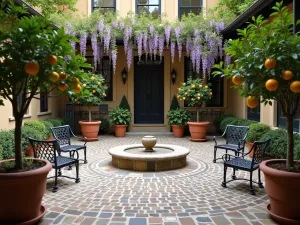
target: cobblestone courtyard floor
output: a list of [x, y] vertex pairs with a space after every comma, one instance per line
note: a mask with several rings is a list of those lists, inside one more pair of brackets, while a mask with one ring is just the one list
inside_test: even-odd
[[[80, 164], [80, 176], [81, 182], [77, 184], [72, 180], [64, 178], [59, 178], [59, 189], [57, 193], [52, 193], [53, 178], [49, 180], [43, 202], [47, 209], [47, 213], [39, 225], [53, 224], [110, 225], [150, 225], [161, 224], [166, 225], [227, 224], [244, 225], [275, 224], [264, 210], [268, 200], [264, 189], [260, 189], [255, 184], [256, 196], [249, 195], [249, 182], [237, 181], [229, 183], [227, 188], [221, 187], [223, 175], [223, 166], [220, 160], [216, 163], [212, 163], [214, 143], [210, 137], [208, 142], [202, 143], [190, 142], [189, 137], [181, 138], [165, 135], [157, 136], [158, 143], [181, 145], [190, 149], [190, 153], [187, 160], [189, 164], [184, 168], [172, 171], [154, 173], [150, 172], [136, 172], [117, 169], [112, 166], [108, 150], [113, 147], [119, 145], [140, 143], [142, 136], [128, 136], [124, 138], [119, 138], [112, 136], [107, 135], [99, 137], [99, 141], [87, 143], [88, 164]], [[75, 176], [75, 169], [71, 170], [63, 170], [63, 174]], [[237, 171], [237, 176], [246, 177], [250, 174]], [[225, 152], [221, 150], [217, 154], [220, 158]], [[228, 177], [230, 177], [231, 169], [228, 169]], [[257, 176], [255, 171], [255, 181]]]

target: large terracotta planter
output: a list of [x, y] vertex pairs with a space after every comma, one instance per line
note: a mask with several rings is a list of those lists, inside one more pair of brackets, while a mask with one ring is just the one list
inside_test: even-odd
[[184, 136], [184, 131], [185, 127], [183, 124], [182, 126], [176, 125], [171, 125], [173, 132], [174, 137], [179, 137], [179, 138]]
[[[252, 142], [247, 142], [247, 146], [249, 151], [250, 151], [254, 143]], [[251, 158], [253, 158], [254, 152], [255, 151], [251, 151], [248, 156]]]
[[281, 162], [286, 163], [286, 160], [280, 160], [276, 159], [274, 160], [270, 160], [264, 161], [260, 164], [260, 168], [263, 172], [265, 176], [265, 181], [266, 191], [270, 199], [270, 203], [267, 207], [267, 210], [273, 219], [277, 221], [281, 224], [300, 224], [300, 194], [299, 190], [300, 184], [300, 173], [296, 173], [278, 170], [272, 168], [268, 166], [269, 163], [274, 162]]
[[[47, 175], [52, 168], [52, 164], [46, 160], [39, 160], [45, 162], [47, 164], [45, 166], [34, 170], [24, 172], [12, 173], [0, 173], [0, 197], [2, 204], [0, 204], [0, 218], [1, 224], [24, 224], [28, 225], [37, 223], [45, 214], [45, 207], [41, 204], [44, 193], [46, 189]], [[32, 159], [34, 160], [38, 160], [40, 159]]]
[[210, 123], [208, 122], [189, 122], [188, 121], [189, 129], [191, 136], [190, 140], [193, 141], [198, 142], [202, 142], [207, 141], [206, 136], [207, 130]]
[[125, 137], [126, 131], [126, 129], [128, 125], [115, 125], [115, 136], [120, 137]]
[[81, 127], [81, 131], [82, 135], [88, 139], [88, 141], [97, 141], [98, 139], [98, 134], [101, 122], [102, 121], [87, 122], [89, 121], [79, 121], [79, 123]]

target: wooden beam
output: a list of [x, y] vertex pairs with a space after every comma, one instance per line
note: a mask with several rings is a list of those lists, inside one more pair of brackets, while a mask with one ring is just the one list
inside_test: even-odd
[[300, 32], [300, 24], [296, 25], [296, 21], [299, 20], [300, 20], [300, 1], [298, 0], [294, 0], [293, 3], [294, 19], [294, 33]]

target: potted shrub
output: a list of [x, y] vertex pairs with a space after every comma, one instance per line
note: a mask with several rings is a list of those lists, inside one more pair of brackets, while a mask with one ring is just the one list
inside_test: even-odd
[[[263, 135], [271, 130], [271, 128], [267, 125], [259, 123], [254, 123], [249, 126], [250, 128], [249, 130], [246, 138], [247, 146], [249, 150], [250, 151], [255, 141], [259, 141]], [[249, 154], [249, 157], [253, 158], [253, 152], [252, 150]]]
[[[171, 102], [170, 106], [169, 111], [174, 110], [180, 108], [178, 100], [176, 96], [177, 95], [174, 95]], [[172, 126], [170, 126], [170, 132], [172, 132]]]
[[169, 111], [167, 115], [167, 117], [169, 125], [171, 125], [173, 131], [173, 135], [176, 137], [183, 137], [184, 135], [184, 130], [187, 123], [190, 119], [190, 112], [184, 109], [183, 109], [177, 108], [179, 109], [174, 109]]
[[[130, 107], [127, 99], [125, 95], [124, 95], [121, 100], [119, 107], [126, 109], [128, 109], [130, 112]], [[127, 125], [126, 132], [130, 131], [129, 130], [128, 126]]]
[[80, 126], [81, 128], [81, 132], [83, 136], [87, 137], [88, 141], [94, 141], [98, 140], [98, 134], [101, 121], [92, 121], [92, 107], [96, 105], [97, 105], [103, 101], [106, 95], [105, 91], [106, 91], [107, 88], [105, 84], [104, 86], [104, 81], [105, 81], [102, 75], [97, 75], [90, 73], [88, 73], [86, 78], [82, 80], [82, 88], [80, 92], [74, 95], [74, 99], [75, 103], [81, 104], [87, 107], [88, 108], [89, 116], [89, 120], [87, 121], [79, 121]]
[[115, 134], [115, 136], [120, 137], [124, 137], [126, 132], [126, 128], [130, 122], [131, 120], [131, 114], [129, 110], [120, 107], [116, 107], [110, 112], [109, 113], [111, 123], [114, 124]]
[[199, 109], [200, 107], [205, 105], [208, 100], [211, 99], [212, 94], [212, 90], [209, 88], [210, 84], [205, 84], [203, 80], [199, 78], [196, 79], [188, 78], [187, 82], [182, 84], [178, 90], [178, 92], [177, 97], [181, 100], [187, 101], [189, 107], [196, 107], [197, 111], [197, 121], [195, 122], [188, 122], [189, 128], [189, 130], [191, 134], [191, 141], [206, 141], [206, 133], [209, 125], [209, 121], [199, 122]]
[[299, 211], [300, 213], [300, 193], [297, 188], [300, 187], [300, 162], [294, 160], [294, 154], [295, 150], [293, 130], [293, 119], [299, 107], [300, 95], [300, 36], [293, 34], [293, 14], [289, 13], [287, 7], [283, 7], [282, 2], [273, 7], [272, 20], [266, 20], [261, 16], [256, 17], [244, 30], [238, 30], [239, 39], [229, 41], [226, 51], [231, 57], [235, 59], [234, 64], [221, 63], [215, 67], [222, 70], [214, 73], [221, 74], [233, 79], [236, 88], [240, 88], [242, 96], [247, 97], [246, 102], [249, 107], [254, 108], [259, 104], [259, 100], [266, 104], [272, 104], [271, 100], [276, 100], [280, 107], [286, 119], [287, 137], [287, 160], [278, 159], [263, 161], [259, 166], [264, 173], [267, 193], [270, 199], [270, 204], [266, 207], [271, 216], [282, 224], [300, 224]]
[[[68, 40], [76, 40], [69, 35], [65, 34], [64, 29], [54, 31], [50, 21], [41, 17], [27, 17], [24, 8], [4, 3], [5, 9], [0, 8], [0, 20], [5, 29], [0, 29], [0, 105], [7, 103], [2, 99], [6, 99], [11, 104], [15, 121], [14, 138], [14, 159], [0, 161], [0, 185], [1, 201], [6, 204], [0, 204], [0, 220], [2, 224], [35, 224], [45, 213], [45, 207], [41, 205], [42, 198], [46, 189], [47, 175], [52, 168], [52, 164], [48, 161], [35, 159], [27, 159], [23, 158], [22, 149], [22, 126], [23, 118], [28, 109], [32, 99], [37, 97], [41, 89], [50, 91], [58, 86], [59, 84], [69, 86], [60, 81], [57, 71], [62, 71], [71, 75], [69, 77], [81, 76], [80, 67], [84, 66], [83, 59], [79, 56], [75, 56]], [[63, 60], [66, 55], [69, 59], [68, 64]]]

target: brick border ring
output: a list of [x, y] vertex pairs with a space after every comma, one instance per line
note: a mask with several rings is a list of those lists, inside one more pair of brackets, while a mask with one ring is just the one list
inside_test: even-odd
[[[186, 166], [186, 157], [190, 152], [190, 150], [184, 147], [176, 145], [162, 144], [155, 145], [155, 154], [150, 152], [146, 152], [139, 154], [132, 153], [127, 150], [141, 149], [145, 147], [140, 144], [135, 144], [133, 145], [129, 145], [117, 146], [109, 150], [109, 154], [112, 155], [112, 164], [116, 167], [122, 169], [136, 171], [145, 171], [150, 172], [172, 170], [177, 169]], [[166, 150], [171, 151], [167, 153], [159, 153], [160, 148]]]

